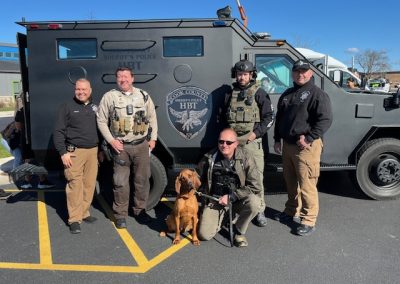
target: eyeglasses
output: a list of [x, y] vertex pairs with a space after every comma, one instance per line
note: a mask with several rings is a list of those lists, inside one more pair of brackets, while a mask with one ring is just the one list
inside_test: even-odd
[[229, 146], [236, 142], [236, 141], [221, 140], [218, 140], [218, 142], [221, 146], [222, 145], [225, 143]]

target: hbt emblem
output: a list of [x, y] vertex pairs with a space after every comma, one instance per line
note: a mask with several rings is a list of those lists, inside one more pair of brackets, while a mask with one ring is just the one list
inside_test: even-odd
[[175, 90], [168, 94], [166, 100], [168, 117], [170, 122], [182, 137], [190, 140], [196, 136], [205, 127], [206, 123], [209, 119], [211, 112], [211, 107], [208, 101], [208, 93], [200, 88], [192, 86], [185, 86]]

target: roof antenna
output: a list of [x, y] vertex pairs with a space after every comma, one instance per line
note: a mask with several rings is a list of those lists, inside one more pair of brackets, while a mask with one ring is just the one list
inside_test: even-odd
[[244, 27], [247, 28], [247, 17], [244, 10], [243, 6], [241, 5], [239, 0], [236, 0], [237, 4], [240, 14], [241, 18], [244, 22]]

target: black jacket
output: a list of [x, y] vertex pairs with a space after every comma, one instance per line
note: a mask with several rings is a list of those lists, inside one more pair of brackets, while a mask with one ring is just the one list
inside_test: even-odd
[[92, 148], [98, 145], [99, 141], [99, 136], [97, 128], [96, 120], [97, 106], [91, 102], [88, 104], [84, 104], [74, 98], [72, 101], [65, 103], [60, 107], [53, 135], [54, 144], [57, 151], [62, 155], [66, 153], [66, 145], [69, 144], [79, 148]]
[[328, 130], [332, 123], [332, 116], [331, 105], [329, 97], [326, 93], [319, 88], [310, 80], [305, 85], [301, 86], [295, 84], [294, 87], [287, 89], [281, 96], [278, 102], [274, 135], [274, 140], [278, 143], [282, 139], [289, 143], [295, 144], [298, 140], [300, 135], [305, 135], [307, 142], [311, 142], [318, 138], [322, 138], [323, 134]]

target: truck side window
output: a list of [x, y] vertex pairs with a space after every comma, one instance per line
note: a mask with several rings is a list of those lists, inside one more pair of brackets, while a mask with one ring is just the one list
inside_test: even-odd
[[57, 42], [58, 59], [64, 60], [69, 59], [95, 59], [97, 56], [97, 39], [58, 39]]
[[204, 55], [204, 51], [203, 36], [192, 36], [188, 37], [163, 37], [163, 57], [201, 57]]
[[256, 55], [257, 81], [260, 85], [269, 94], [279, 94], [283, 93], [286, 89], [293, 86], [293, 83], [291, 77], [291, 72], [292, 62], [286, 56], [280, 55]]

